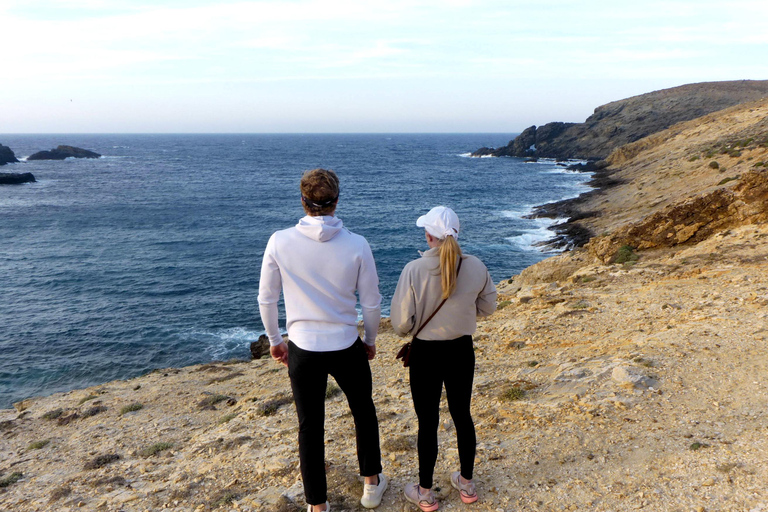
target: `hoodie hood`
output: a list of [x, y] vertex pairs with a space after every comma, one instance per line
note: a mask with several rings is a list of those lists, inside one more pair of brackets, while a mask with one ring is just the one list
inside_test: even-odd
[[331, 240], [343, 229], [343, 222], [338, 218], [334, 216], [320, 216], [316, 217], [310, 216], [304, 216], [295, 227], [301, 234], [315, 241], [324, 242]]

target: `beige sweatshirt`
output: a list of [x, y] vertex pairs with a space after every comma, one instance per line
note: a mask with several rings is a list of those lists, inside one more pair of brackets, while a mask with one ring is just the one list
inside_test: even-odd
[[[476, 318], [492, 314], [496, 308], [496, 288], [485, 265], [477, 257], [464, 254], [462, 258], [462, 264], [458, 276], [456, 289], [440, 310], [419, 334], [419, 339], [428, 340], [450, 340], [466, 335], [472, 335], [476, 329]], [[422, 257], [407, 264], [401, 273], [391, 305], [391, 322], [396, 333], [401, 336], [415, 333], [418, 329], [437, 308], [442, 301], [442, 293], [439, 269], [439, 248], [433, 248], [423, 253]]]

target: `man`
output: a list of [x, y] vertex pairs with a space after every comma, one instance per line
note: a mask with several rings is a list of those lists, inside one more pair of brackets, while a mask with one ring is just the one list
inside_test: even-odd
[[[375, 341], [380, 319], [380, 296], [375, 265], [369, 245], [364, 238], [347, 230], [335, 215], [339, 194], [339, 179], [332, 170], [315, 169], [304, 173], [300, 185], [302, 205], [306, 214], [295, 227], [275, 232], [268, 243], [263, 257], [258, 297], [260, 314], [270, 341], [272, 358], [287, 365], [299, 421], [299, 449], [301, 470], [309, 512], [329, 511], [324, 452], [324, 405], [328, 374], [332, 375], [346, 396], [355, 422], [360, 473], [366, 479], [361, 504], [367, 508], [377, 508], [388, 483], [382, 472], [377, 416], [372, 397], [372, 378], [369, 363], [376, 355]], [[278, 326], [278, 302], [281, 289], [284, 296], [289, 343], [283, 343]], [[359, 338], [357, 328], [356, 291], [362, 308], [365, 340]]]

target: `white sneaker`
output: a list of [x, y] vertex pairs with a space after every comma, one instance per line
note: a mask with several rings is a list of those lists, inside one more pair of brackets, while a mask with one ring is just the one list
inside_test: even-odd
[[[326, 506], [325, 512], [331, 512], [331, 508], [327, 500], [325, 504]], [[307, 512], [312, 512], [313, 510], [312, 505], [308, 505], [308, 507]]]
[[381, 502], [383, 494], [387, 488], [388, 484], [388, 479], [382, 472], [378, 476], [379, 481], [378, 485], [370, 484], [364, 484], [364, 488], [363, 495], [360, 501], [365, 508], [375, 508], [379, 506]]

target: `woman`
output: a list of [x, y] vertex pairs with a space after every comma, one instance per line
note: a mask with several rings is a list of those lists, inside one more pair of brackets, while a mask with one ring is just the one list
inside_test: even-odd
[[472, 335], [476, 329], [476, 317], [490, 315], [496, 308], [496, 289], [485, 265], [476, 257], [462, 254], [457, 240], [460, 226], [456, 212], [439, 205], [417, 220], [416, 225], [425, 229], [425, 235], [429, 250], [423, 253], [422, 257], [407, 264], [401, 274], [391, 305], [392, 326], [399, 335], [413, 334], [409, 366], [411, 391], [418, 422], [419, 482], [405, 485], [405, 498], [427, 512], [437, 510], [439, 506], [432, 490], [434, 468], [438, 451], [439, 404], [444, 384], [449, 407], [456, 431], [461, 470], [450, 475], [451, 485], [458, 490], [463, 503], [472, 503], [478, 500], [472, 477], [475, 456], [476, 438], [470, 407], [475, 362]]

